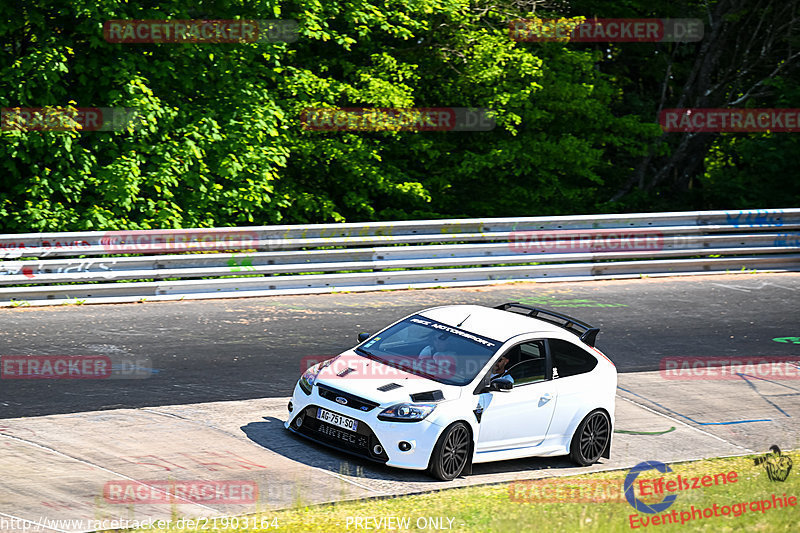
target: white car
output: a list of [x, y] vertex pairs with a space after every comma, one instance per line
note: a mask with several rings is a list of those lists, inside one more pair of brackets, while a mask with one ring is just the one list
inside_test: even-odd
[[360, 333], [358, 346], [308, 369], [299, 380], [288, 407], [291, 414], [284, 427], [320, 443], [395, 467], [426, 471], [440, 480], [450, 480], [470, 472], [473, 464], [535, 456], [569, 456], [578, 465], [588, 465], [609, 457], [613, 427], [617, 373], [614, 364], [593, 345], [599, 330], [563, 314], [509, 302], [495, 308], [473, 305], [453, 305], [427, 309], [406, 317], [374, 335]]

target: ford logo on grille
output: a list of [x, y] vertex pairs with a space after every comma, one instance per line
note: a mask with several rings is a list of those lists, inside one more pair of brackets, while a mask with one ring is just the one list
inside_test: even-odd
[[337, 396], [335, 400], [336, 402], [340, 404], [345, 405], [349, 402], [348, 401], [346, 398], [339, 396]]

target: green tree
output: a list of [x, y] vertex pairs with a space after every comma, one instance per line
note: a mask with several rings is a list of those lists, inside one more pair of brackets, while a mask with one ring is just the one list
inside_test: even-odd
[[[0, 131], [0, 224], [5, 232], [186, 227], [454, 216], [497, 216], [587, 212], [610, 208], [601, 203], [632, 174], [658, 130], [650, 116], [638, 117], [628, 108], [618, 73], [604, 71], [604, 51], [557, 43], [517, 43], [508, 37], [508, 20], [531, 15], [529, 3], [473, 3], [466, 0], [352, 0], [343, 2], [211, 0], [134, 4], [119, 0], [56, 0], [29, 2], [14, 0], [0, 6], [0, 107], [74, 106], [135, 108], [140, 125], [122, 132]], [[302, 110], [311, 107], [479, 107], [493, 110], [498, 127], [488, 132], [316, 132], [301, 128]], [[104, 41], [103, 22], [112, 19], [294, 19], [300, 24], [297, 42], [241, 43], [123, 44]]]

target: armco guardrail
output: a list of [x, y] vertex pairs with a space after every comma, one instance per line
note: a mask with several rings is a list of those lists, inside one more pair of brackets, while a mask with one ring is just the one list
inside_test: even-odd
[[800, 209], [771, 210], [685, 212], [579, 216], [444, 220], [198, 229], [0, 235], [0, 306], [46, 305], [192, 299], [422, 287], [473, 285], [525, 280], [581, 280], [741, 271], [800, 271]]

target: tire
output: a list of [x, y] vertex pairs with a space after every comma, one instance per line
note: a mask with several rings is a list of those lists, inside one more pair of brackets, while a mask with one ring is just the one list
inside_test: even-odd
[[469, 430], [463, 422], [457, 422], [446, 428], [438, 440], [431, 457], [428, 473], [441, 481], [449, 481], [459, 476], [463, 471], [469, 460], [469, 453], [471, 446], [471, 442]]
[[596, 463], [608, 446], [611, 438], [611, 426], [609, 416], [602, 410], [595, 410], [587, 415], [578, 426], [572, 438], [569, 457], [576, 465], [587, 466]]

